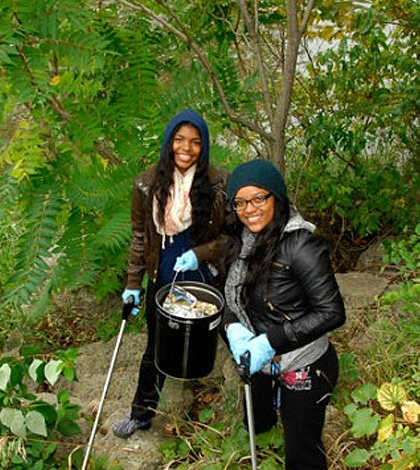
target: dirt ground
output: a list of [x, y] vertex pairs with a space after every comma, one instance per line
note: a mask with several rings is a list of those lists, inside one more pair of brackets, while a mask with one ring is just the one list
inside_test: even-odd
[[[157, 448], [162, 443], [174, 437], [170, 431], [177, 417], [184, 417], [193, 406], [193, 385], [190, 381], [167, 378], [164, 387], [157, 415], [149, 431], [136, 431], [133, 436], [126, 440], [115, 437], [112, 432], [113, 424], [129, 413], [131, 400], [134, 396], [141, 354], [146, 344], [146, 334], [129, 333], [123, 337], [102, 411], [100, 425], [96, 434], [92, 453], [106, 455], [110, 460], [120, 463], [126, 470], [150, 470], [163, 468], [162, 458]], [[95, 343], [81, 348], [76, 365], [79, 380], [70, 387], [72, 400], [82, 406], [83, 414], [92, 421], [93, 415], [99, 404], [115, 345], [115, 339], [107, 343]], [[220, 340], [214, 369], [210, 375], [201, 381], [224, 380], [223, 367], [229, 369], [230, 362], [225, 345]], [[83, 424], [83, 438], [88, 441], [93, 423], [89, 425], [85, 420]]]

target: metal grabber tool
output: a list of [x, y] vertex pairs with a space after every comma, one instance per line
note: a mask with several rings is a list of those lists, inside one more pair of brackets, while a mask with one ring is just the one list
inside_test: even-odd
[[91, 431], [90, 438], [86, 450], [83, 463], [81, 470], [86, 470], [89, 460], [90, 453], [92, 448], [104, 403], [111, 378], [115, 363], [122, 339], [126, 323], [132, 311], [135, 306], [134, 301], [134, 297], [130, 296], [127, 302], [123, 304], [122, 316], [122, 320], [119, 332], [109, 368], [105, 382], [96, 417], [93, 427]]
[[250, 443], [251, 455], [252, 466], [252, 470], [257, 470], [257, 456], [255, 438], [255, 432], [254, 419], [252, 399], [251, 386], [250, 365], [250, 361], [251, 357], [249, 351], [247, 351], [240, 356], [240, 363], [238, 367], [238, 373], [242, 380], [244, 384], [245, 399], [246, 407], [248, 430]]

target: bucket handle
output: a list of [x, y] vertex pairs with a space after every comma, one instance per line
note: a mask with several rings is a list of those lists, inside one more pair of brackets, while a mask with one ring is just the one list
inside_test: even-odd
[[[207, 284], [206, 281], [205, 276], [203, 272], [199, 267], [197, 270], [201, 276], [201, 282], [205, 284]], [[177, 271], [175, 271], [175, 273], [171, 283], [172, 287], [175, 283], [178, 275], [181, 271], [179, 270]]]

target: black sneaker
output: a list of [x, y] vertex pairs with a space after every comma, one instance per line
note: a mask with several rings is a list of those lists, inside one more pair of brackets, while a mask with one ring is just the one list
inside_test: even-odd
[[126, 417], [115, 424], [113, 428], [113, 432], [115, 436], [122, 438], [127, 438], [131, 436], [136, 430], [146, 430], [150, 429], [151, 425], [151, 419], [147, 420], [139, 420], [128, 417]]

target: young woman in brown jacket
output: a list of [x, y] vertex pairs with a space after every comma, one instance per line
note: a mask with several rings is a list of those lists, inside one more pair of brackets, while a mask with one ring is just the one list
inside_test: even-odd
[[146, 294], [146, 313], [148, 332], [147, 346], [141, 361], [137, 388], [132, 404], [130, 415], [116, 423], [113, 430], [118, 437], [128, 438], [135, 430], [149, 430], [159, 399], [159, 395], [166, 377], [155, 366], [155, 339], [156, 311], [155, 294], [160, 287], [171, 282], [177, 270], [177, 280], [197, 281], [214, 284], [217, 276], [219, 255], [225, 244], [226, 238], [222, 234], [227, 200], [226, 191], [227, 171], [209, 164], [209, 134], [207, 126], [202, 117], [193, 110], [183, 110], [171, 120], [164, 135], [159, 162], [135, 178], [132, 196], [132, 236], [128, 269], [128, 282], [122, 298], [125, 302], [131, 295], [138, 307], [142, 293], [143, 276], [148, 275]]

